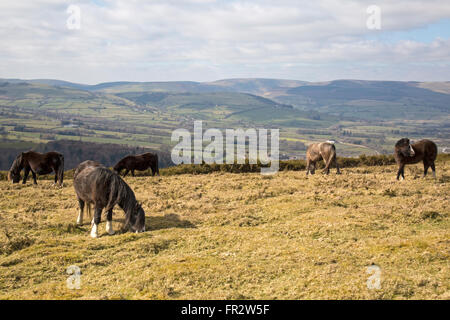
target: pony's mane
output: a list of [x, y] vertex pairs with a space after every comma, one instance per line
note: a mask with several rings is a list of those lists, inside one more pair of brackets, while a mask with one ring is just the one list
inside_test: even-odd
[[17, 171], [19, 168], [20, 170], [21, 159], [22, 155], [21, 154], [17, 156], [14, 160], [10, 168], [9, 172], [11, 173]]
[[131, 214], [135, 208], [139, 206], [139, 204], [136, 200], [135, 195], [131, 188], [128, 185], [120, 176], [106, 168], [102, 167], [99, 167], [96, 169], [97, 173], [97, 181], [102, 184], [110, 186], [110, 194], [107, 205], [105, 208], [106, 211], [110, 210], [117, 204], [124, 210], [125, 214], [125, 225], [129, 224], [131, 218]]

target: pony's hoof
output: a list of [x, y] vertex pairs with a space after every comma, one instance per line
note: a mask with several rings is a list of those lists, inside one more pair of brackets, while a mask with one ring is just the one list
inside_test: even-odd
[[94, 224], [91, 230], [90, 236], [93, 238], [98, 238], [97, 224]]
[[115, 230], [114, 232], [112, 225], [112, 221], [107, 221], [106, 224], [106, 231], [109, 235], [113, 235], [115, 234]]

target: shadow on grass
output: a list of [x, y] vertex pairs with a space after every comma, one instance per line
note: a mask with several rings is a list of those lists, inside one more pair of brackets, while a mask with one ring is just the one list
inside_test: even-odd
[[163, 216], [146, 216], [146, 230], [152, 231], [157, 230], [163, 229], [178, 228], [197, 228], [194, 224], [187, 220], [180, 219], [179, 215], [171, 213], [173, 214], [166, 214]]
[[[177, 228], [197, 228], [191, 221], [180, 219], [179, 215], [172, 213], [170, 214], [166, 214], [163, 216], [146, 216], [145, 223], [146, 227], [145, 228], [146, 231], [152, 231], [164, 229]], [[115, 232], [118, 234], [129, 232], [129, 229], [124, 226], [125, 220], [123, 217], [117, 218], [113, 216], [113, 222], [118, 222], [122, 225]], [[83, 231], [90, 230], [91, 226], [91, 217], [88, 217], [87, 221], [84, 222], [82, 226], [74, 226], [73, 230], [74, 229], [82, 230]], [[106, 222], [106, 217], [102, 215], [101, 225]], [[69, 225], [68, 230], [71, 229]], [[68, 233], [74, 233], [73, 231]]]

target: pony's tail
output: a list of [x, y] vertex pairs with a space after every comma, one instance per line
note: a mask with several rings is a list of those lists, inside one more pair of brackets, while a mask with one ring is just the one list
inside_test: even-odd
[[159, 176], [160, 175], [159, 170], [159, 163], [158, 154], [155, 154], [156, 159], [156, 163], [155, 167], [156, 169], [155, 168], [156, 174]]
[[86, 211], [89, 217], [90, 220], [92, 218], [92, 214], [91, 205], [90, 203], [86, 203]]

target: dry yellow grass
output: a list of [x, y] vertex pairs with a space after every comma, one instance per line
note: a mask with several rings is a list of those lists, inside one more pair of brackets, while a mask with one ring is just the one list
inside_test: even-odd
[[[106, 234], [104, 220], [100, 226], [100, 239], [90, 239], [88, 217], [83, 227], [76, 227], [77, 204], [71, 180], [66, 181], [63, 190], [51, 187], [51, 181], [39, 181], [39, 185], [12, 185], [5, 181], [0, 181], [0, 299], [9, 299], [254, 299], [450, 299], [450, 266], [449, 198], [450, 162], [442, 162], [437, 165], [438, 179], [420, 179], [421, 166], [408, 166], [405, 175], [407, 180], [400, 182], [395, 181], [396, 166], [344, 169], [342, 176], [320, 174], [307, 178], [304, 172], [285, 172], [269, 177], [258, 174], [221, 174], [126, 178], [147, 213], [147, 232], [141, 234], [123, 233], [110, 236]], [[75, 264], [82, 270], [80, 290], [71, 290], [66, 287], [66, 268]], [[381, 289], [367, 289], [367, 267], [373, 264], [381, 267]], [[116, 207], [114, 218], [116, 231], [121, 223], [122, 211]]]

